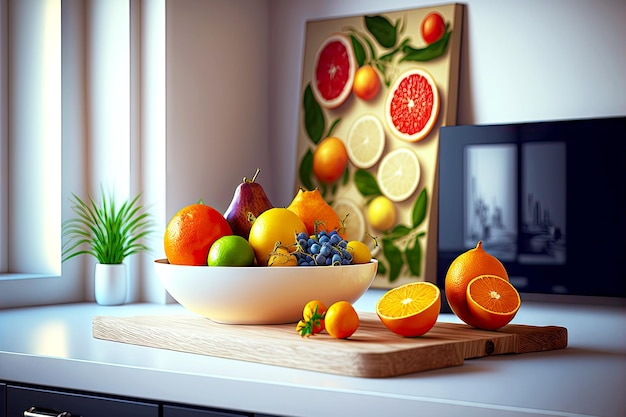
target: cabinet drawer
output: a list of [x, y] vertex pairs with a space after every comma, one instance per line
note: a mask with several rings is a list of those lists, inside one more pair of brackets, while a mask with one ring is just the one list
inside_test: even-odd
[[127, 416], [140, 417], [159, 417], [159, 405], [156, 404], [73, 393], [36, 388], [7, 385], [6, 390], [6, 410], [7, 416], [20, 417], [24, 415], [24, 411], [34, 406], [42, 410], [50, 410], [58, 413], [65, 412], [70, 412], [72, 416], [93, 417]]
[[2, 383], [0, 383], [0, 417], [6, 417], [6, 413], [5, 415], [6, 409], [6, 384]]
[[246, 417], [250, 416], [249, 414], [223, 410], [215, 410], [182, 406], [168, 405], [163, 405], [163, 417]]

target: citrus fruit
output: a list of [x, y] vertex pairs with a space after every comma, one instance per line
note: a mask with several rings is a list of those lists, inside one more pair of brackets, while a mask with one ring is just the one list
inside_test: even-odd
[[421, 24], [421, 33], [422, 37], [427, 44], [433, 43], [440, 39], [443, 35], [445, 31], [445, 25], [444, 20], [440, 14], [436, 12], [432, 12], [426, 15]]
[[429, 73], [422, 69], [414, 68], [402, 74], [396, 81], [388, 93], [385, 109], [386, 120], [390, 130], [399, 138], [411, 142], [419, 141], [425, 138], [431, 131], [437, 119], [440, 105], [439, 94], [435, 82]]
[[170, 264], [183, 265], [207, 265], [208, 252], [213, 243], [222, 236], [232, 235], [232, 229], [222, 214], [210, 206], [202, 204], [192, 204], [179, 210], [169, 221], [164, 234], [164, 248], [165, 254]]
[[508, 324], [515, 316], [521, 305], [521, 300], [519, 294], [513, 285], [507, 280], [495, 275], [481, 275], [471, 280], [468, 284], [466, 294], [469, 310], [472, 314], [475, 320], [476, 327], [486, 330], [496, 330]]
[[340, 218], [333, 208], [323, 198], [318, 189], [315, 189], [310, 191], [300, 188], [298, 192], [290, 204], [287, 208], [297, 214], [303, 222], [309, 235], [313, 235], [323, 230], [330, 232], [336, 230], [343, 239], [345, 235]]
[[389, 290], [379, 299], [376, 305], [376, 312], [381, 321], [388, 329], [397, 334], [406, 337], [415, 337], [423, 335], [433, 328], [438, 318], [441, 306], [441, 293], [437, 286], [429, 282], [412, 282]]
[[406, 200], [415, 192], [420, 181], [421, 171], [420, 165], [417, 156], [414, 151], [406, 147], [402, 147], [394, 150], [386, 154], [381, 161], [377, 174], [377, 180], [380, 188], [383, 194], [392, 201], [399, 202]]
[[270, 254], [274, 251], [277, 246], [283, 246], [295, 249], [295, 236], [301, 232], [306, 232], [306, 227], [298, 215], [289, 209], [280, 207], [275, 207], [265, 211], [258, 216], [252, 225], [248, 240], [254, 251], [257, 263], [262, 266], [267, 266]]
[[216, 240], [211, 246], [209, 250], [207, 262], [209, 266], [249, 266], [253, 265], [255, 258], [254, 252], [248, 241], [240, 235], [226, 235]]
[[314, 97], [321, 106], [329, 109], [333, 109], [343, 104], [351, 93], [357, 65], [351, 41], [346, 35], [337, 33], [331, 35], [324, 40], [317, 52], [314, 61], [312, 81], [311, 86]]
[[481, 240], [476, 247], [465, 252], [456, 257], [451, 263], [447, 271], [445, 279], [445, 292], [448, 304], [457, 317], [467, 324], [477, 327], [479, 323], [474, 317], [468, 307], [467, 298], [466, 294], [468, 285], [471, 280], [481, 275], [496, 275], [508, 281], [508, 275], [506, 269], [498, 259], [492, 255], [484, 251]]
[[277, 247], [270, 255], [268, 261], [268, 266], [280, 267], [283, 266], [298, 266], [298, 261], [294, 254], [284, 247]]
[[368, 169], [375, 165], [380, 159], [383, 153], [385, 145], [385, 133], [381, 122], [379, 118], [372, 114], [364, 114], [353, 123], [347, 137], [346, 144], [347, 153], [350, 161], [358, 168]]
[[348, 301], [338, 301], [330, 306], [326, 312], [325, 317], [325, 330], [333, 337], [339, 339], [343, 339], [351, 337], [359, 326], [359, 318], [357, 313], [353, 306]]
[[397, 214], [395, 205], [386, 196], [377, 196], [369, 203], [367, 211], [367, 218], [370, 225], [377, 230], [384, 231], [390, 229], [396, 222]]
[[370, 262], [372, 255], [370, 250], [368, 246], [361, 241], [353, 240], [348, 242], [346, 248], [352, 255], [352, 264], [361, 264]]
[[343, 142], [339, 139], [335, 137], [327, 137], [320, 142], [313, 154], [313, 172], [318, 179], [324, 183], [332, 183], [339, 179], [345, 171], [348, 161], [348, 156], [346, 148]]
[[343, 225], [344, 239], [349, 240], [361, 240], [365, 234], [366, 228], [365, 219], [361, 208], [352, 199], [345, 197], [340, 197], [333, 202], [332, 206], [339, 217]]
[[375, 69], [369, 65], [365, 65], [356, 70], [353, 86], [353, 92], [360, 98], [367, 101], [372, 99], [376, 96], [380, 89], [380, 79]]

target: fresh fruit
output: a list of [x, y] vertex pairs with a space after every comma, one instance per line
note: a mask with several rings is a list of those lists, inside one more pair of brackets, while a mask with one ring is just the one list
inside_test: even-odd
[[440, 39], [444, 35], [445, 29], [445, 23], [443, 17], [439, 13], [435, 12], [430, 12], [423, 20], [421, 26], [421, 33], [422, 37], [427, 44], [433, 43]]
[[301, 336], [306, 337], [320, 333], [325, 329], [325, 316], [327, 309], [323, 302], [319, 300], [311, 300], [303, 307], [303, 318], [297, 325], [296, 329], [300, 334]]
[[429, 282], [412, 282], [392, 289], [385, 293], [378, 301], [375, 308], [377, 314], [381, 321], [388, 329], [397, 334], [406, 337], [415, 337], [423, 335], [433, 328], [438, 318], [441, 307], [441, 293], [437, 286]]
[[347, 250], [352, 254], [352, 264], [361, 264], [370, 262], [372, 257], [371, 251], [367, 245], [361, 241], [352, 240], [348, 242], [347, 246]]
[[272, 267], [291, 266], [298, 266], [298, 261], [294, 254], [290, 252], [287, 248], [283, 247], [278, 247], [270, 254], [268, 262], [268, 266]]
[[370, 168], [376, 164], [380, 159], [383, 153], [385, 145], [385, 133], [381, 122], [379, 118], [372, 114], [364, 114], [353, 123], [347, 137], [346, 146], [349, 159], [356, 167], [366, 169]]
[[367, 101], [373, 99], [378, 93], [380, 89], [380, 79], [375, 69], [369, 65], [365, 65], [356, 70], [353, 86], [353, 92], [360, 98]]
[[374, 228], [380, 231], [385, 231], [391, 228], [396, 222], [397, 214], [395, 205], [386, 196], [376, 196], [369, 204], [367, 210], [367, 218], [370, 225]]
[[339, 139], [335, 137], [327, 137], [320, 142], [313, 154], [313, 172], [317, 179], [326, 184], [332, 183], [339, 179], [343, 174], [347, 166], [348, 160], [348, 156], [346, 148], [343, 142]]
[[209, 266], [249, 266], [253, 265], [255, 258], [254, 252], [248, 241], [240, 235], [226, 235], [216, 240], [211, 246], [209, 250], [207, 262]]
[[481, 240], [476, 247], [465, 252], [456, 257], [451, 263], [447, 271], [445, 279], [445, 294], [450, 307], [457, 317], [467, 324], [476, 327], [481, 323], [476, 319], [468, 307], [467, 296], [467, 287], [470, 281], [476, 277], [483, 275], [496, 275], [508, 281], [508, 275], [506, 270], [502, 263], [494, 256], [484, 251]]
[[315, 189], [310, 191], [300, 188], [291, 203], [287, 208], [298, 215], [305, 225], [309, 235], [313, 235], [323, 230], [330, 232], [336, 229], [343, 238], [345, 235], [340, 218], [333, 208], [323, 198], [318, 189]]
[[518, 292], [512, 284], [507, 280], [495, 275], [481, 275], [471, 280], [468, 284], [466, 294], [469, 310], [472, 314], [476, 323], [476, 327], [486, 330], [496, 330], [508, 324], [515, 316], [521, 305], [521, 300]]
[[261, 169], [257, 169], [252, 179], [243, 178], [243, 182], [236, 187], [233, 197], [227, 209], [224, 214], [224, 216], [230, 225], [234, 234], [241, 236], [248, 240], [250, 229], [255, 218], [268, 209], [273, 207], [262, 186], [255, 181]]
[[343, 339], [351, 337], [359, 326], [359, 318], [357, 313], [353, 306], [348, 301], [338, 301], [330, 306], [326, 312], [325, 317], [325, 328], [328, 334], [337, 339]]
[[306, 232], [306, 227], [298, 215], [289, 209], [280, 207], [275, 207], [261, 213], [254, 222], [251, 228], [248, 241], [254, 250], [257, 263], [262, 266], [267, 266], [270, 254], [279, 246], [284, 246], [295, 250], [295, 236], [301, 232]]
[[207, 265], [208, 252], [213, 243], [222, 236], [232, 235], [232, 229], [222, 214], [212, 207], [202, 204], [192, 204], [181, 209], [171, 218], [166, 228], [164, 236], [164, 248], [165, 254], [170, 264], [183, 265]]
[[364, 237], [366, 229], [365, 217], [364, 216], [361, 208], [352, 200], [346, 197], [337, 198], [332, 205], [335, 211], [341, 220], [343, 225], [344, 237], [347, 240], [360, 240]]
[[420, 180], [421, 170], [418, 158], [413, 150], [402, 146], [386, 154], [380, 164], [377, 175], [377, 180], [382, 193], [393, 202], [400, 202], [409, 198], [416, 190]]
[[313, 72], [311, 87], [314, 97], [321, 106], [329, 109], [333, 109], [343, 104], [349, 96], [352, 90], [357, 64], [351, 41], [346, 35], [338, 33], [331, 35], [325, 39], [318, 50], [314, 61]]
[[298, 266], [331, 266], [348, 265], [352, 263], [352, 255], [347, 249], [348, 242], [341, 238], [336, 229], [329, 233], [323, 230], [315, 235], [309, 235], [305, 233], [301, 233], [297, 235], [296, 249], [294, 253], [298, 261]]
[[416, 142], [425, 138], [431, 131], [438, 117], [440, 105], [439, 93], [435, 82], [431, 75], [423, 69], [414, 68], [402, 74], [396, 81], [388, 93], [385, 109], [386, 121], [390, 130], [399, 138], [411, 142]]

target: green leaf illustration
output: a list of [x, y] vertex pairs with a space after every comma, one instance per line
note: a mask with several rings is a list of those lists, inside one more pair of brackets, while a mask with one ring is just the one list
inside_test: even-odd
[[363, 169], [358, 169], [354, 175], [354, 181], [357, 188], [360, 193], [365, 197], [381, 195], [382, 194], [375, 178], [371, 173]]
[[414, 61], [419, 62], [428, 61], [437, 58], [445, 53], [452, 31], [447, 31], [446, 27], [446, 32], [441, 39], [423, 48], [416, 48], [406, 45], [401, 49], [404, 55], [399, 61], [401, 62], [406, 61]]
[[299, 172], [299, 176], [302, 186], [309, 190], [313, 190], [315, 188], [313, 184], [312, 178], [313, 166], [313, 151], [309, 148], [305, 154], [304, 154], [300, 164]]
[[309, 137], [315, 145], [321, 141], [325, 128], [325, 119], [321, 108], [315, 99], [309, 82], [304, 92], [303, 101], [304, 110], [305, 128]]
[[364, 48], [362, 44], [354, 35], [350, 35], [351, 40], [356, 59], [357, 61], [358, 67], [362, 67], [365, 62], [366, 58], [366, 53]]
[[413, 228], [418, 227], [424, 220], [426, 216], [428, 200], [427, 190], [424, 188], [416, 200], [413, 206], [412, 213], [412, 220]]
[[397, 35], [397, 28], [384, 16], [376, 15], [378, 16], [365, 16], [364, 18], [367, 29], [371, 33], [381, 46], [385, 48], [390, 48], [395, 47]]
[[389, 263], [390, 272], [389, 273], [389, 281], [392, 282], [396, 280], [399, 277], [403, 263], [402, 254], [399, 248], [395, 246], [393, 241], [391, 239], [383, 238], [381, 244], [382, 249], [385, 257]]
[[419, 237], [423, 236], [423, 233], [417, 235], [414, 240], [413, 245], [410, 245], [406, 248], [405, 253], [406, 258], [409, 269], [412, 275], [419, 277], [421, 275], [421, 271], [423, 254], [421, 243]]

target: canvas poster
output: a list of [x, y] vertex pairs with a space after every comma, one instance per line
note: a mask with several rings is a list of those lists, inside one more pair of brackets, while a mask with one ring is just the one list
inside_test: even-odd
[[306, 27], [298, 132], [296, 187], [310, 190], [318, 188], [327, 202], [333, 206], [345, 224], [347, 240], [360, 240], [368, 244], [380, 264], [374, 287], [390, 288], [416, 280], [436, 281], [437, 201], [436, 191], [439, 127], [456, 123], [457, 99], [463, 14], [463, 5], [450, 4], [423, 8], [307, 22]]

